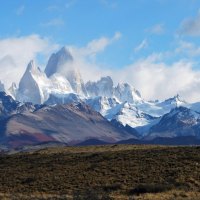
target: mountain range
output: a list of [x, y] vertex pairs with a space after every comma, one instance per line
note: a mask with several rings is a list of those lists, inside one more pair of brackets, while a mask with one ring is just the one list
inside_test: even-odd
[[200, 136], [200, 103], [189, 104], [183, 100], [177, 95], [164, 101], [148, 101], [142, 98], [141, 93], [128, 83], [119, 83], [115, 86], [111, 77], [102, 77], [96, 82], [89, 81], [85, 83], [82, 78], [78, 68], [72, 68], [74, 59], [68, 49], [63, 46], [57, 53], [53, 53], [49, 59], [46, 67], [44, 71], [37, 67], [33, 60], [29, 63], [20, 81], [18, 87], [14, 82], [9, 89], [5, 90], [3, 83], [0, 82], [0, 114], [0, 144], [15, 147], [22, 145], [35, 144], [42, 142], [57, 142], [69, 144], [74, 144], [83, 143], [88, 140], [98, 140], [103, 142], [112, 143], [129, 140], [143, 140], [148, 141], [160, 138], [195, 137], [197, 141]]

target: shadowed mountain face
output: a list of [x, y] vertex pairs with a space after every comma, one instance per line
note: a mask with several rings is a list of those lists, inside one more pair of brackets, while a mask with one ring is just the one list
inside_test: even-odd
[[123, 128], [119, 129], [108, 121], [100, 114], [98, 112], [94, 111], [88, 106], [82, 103], [76, 103], [65, 105], [59, 105], [49, 106], [45, 105], [41, 106], [35, 106], [29, 103], [24, 104], [20, 105], [19, 103], [14, 101], [11, 97], [5, 95], [2, 101], [7, 105], [2, 104], [2, 110], [9, 111], [10, 115], [4, 115], [4, 111], [1, 116], [5, 116], [0, 121], [1, 139], [0, 137], [1, 144], [5, 144], [11, 147], [17, 147], [23, 145], [27, 145], [36, 144], [44, 142], [58, 142], [70, 144], [74, 144], [90, 139], [98, 139], [107, 142], [115, 142], [121, 140], [135, 137], [131, 132], [131, 134]]
[[13, 115], [18, 113], [22, 113], [28, 111], [33, 111], [41, 106], [38, 105], [34, 105], [31, 103], [23, 103], [23, 104], [19, 102], [14, 100], [11, 96], [8, 95], [4, 92], [0, 92], [0, 120], [6, 119], [7, 118]]
[[52, 54], [50, 58], [49, 59], [48, 63], [45, 70], [46, 75], [49, 77], [55, 73], [59, 70], [59, 66], [60, 67], [66, 63], [66, 62], [70, 62], [73, 61], [73, 58], [69, 51], [64, 47], [62, 48], [56, 53]]
[[199, 129], [200, 125], [200, 113], [185, 107], [178, 107], [173, 109], [168, 113], [163, 116], [160, 121], [156, 124], [150, 129], [149, 134], [149, 135], [145, 138], [150, 139], [158, 137], [176, 137], [189, 136], [200, 137], [200, 133]]
[[153, 144], [199, 144], [199, 139], [200, 114], [188, 108], [182, 107], [173, 108], [169, 113], [164, 115], [150, 130], [148, 134], [142, 138], [136, 130], [127, 125], [125, 126], [116, 120], [111, 120], [110, 122], [100, 114], [84, 103], [76, 102], [78, 103], [47, 105], [34, 105], [31, 103], [21, 103], [14, 100], [4, 92], [0, 92], [0, 144], [4, 145], [10, 148], [45, 143], [56, 143], [73, 145], [80, 144], [78, 145], [106, 144], [110, 143]]

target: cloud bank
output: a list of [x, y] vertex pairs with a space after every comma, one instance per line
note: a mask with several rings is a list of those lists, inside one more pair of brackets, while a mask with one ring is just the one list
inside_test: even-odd
[[[200, 94], [199, 90], [200, 86], [200, 71], [194, 69], [194, 65], [193, 60], [179, 59], [171, 64], [167, 64], [164, 60], [164, 55], [160, 53], [155, 53], [147, 57], [135, 61], [127, 66], [123, 66], [122, 68], [113, 70], [99, 63], [96, 58], [98, 54], [104, 52], [108, 46], [116, 42], [122, 37], [122, 33], [116, 32], [111, 38], [103, 37], [91, 41], [83, 47], [67, 46], [74, 59], [74, 63], [70, 63], [70, 67], [74, 67], [79, 68], [83, 77], [84, 81], [92, 80], [96, 80], [103, 76], [109, 75], [113, 78], [115, 85], [119, 82], [127, 82], [139, 90], [144, 98], [148, 100], [161, 99], [165, 99], [173, 96], [178, 93], [186, 100], [190, 102], [200, 101]], [[18, 82], [23, 74], [29, 61], [32, 59], [37, 59], [40, 54], [47, 59], [53, 51], [58, 50], [58, 45], [53, 43], [46, 38], [43, 38], [37, 35], [31, 35], [29, 36], [16, 38], [12, 38], [0, 40], [0, 49], [1, 53], [0, 58], [0, 80], [5, 83], [7, 88], [10, 86], [12, 81]], [[189, 54], [199, 55], [200, 51], [198, 47], [191, 43], [180, 41], [173, 53], [174, 54], [179, 54], [185, 52]], [[64, 68], [60, 70], [66, 70]]]
[[[164, 99], [175, 96], [176, 94], [180, 94], [184, 99], [190, 102], [200, 101], [200, 94], [199, 90], [200, 86], [200, 71], [194, 69], [194, 64], [192, 60], [184, 59], [179, 59], [171, 64], [164, 63], [164, 58], [167, 54], [169, 56], [173, 54], [183, 54], [183, 52], [190, 56], [194, 56], [199, 54], [199, 48], [194, 45], [194, 44], [183, 41], [179, 41], [176, 49], [172, 52], [159, 53], [155, 53], [145, 58], [137, 60], [133, 63], [127, 66], [123, 66], [122, 68], [113, 70], [110, 69], [105, 66], [103, 66], [94, 59], [98, 54], [106, 49], [106, 47], [117, 41], [121, 37], [121, 33], [117, 33], [111, 38], [105, 38], [105, 37], [94, 40], [88, 43], [85, 47], [79, 48], [73, 46], [68, 47], [74, 58], [74, 62], [71, 64], [71, 67], [76, 67], [78, 66], [85, 81], [92, 80], [96, 80], [103, 76], [111, 76], [116, 84], [119, 82], [127, 82], [132, 85], [141, 92], [142, 96], [147, 100]], [[140, 50], [144, 47], [143, 42], [137, 47], [142, 46], [137, 50]]]
[[181, 24], [180, 29], [179, 31], [181, 35], [196, 36], [200, 36], [200, 9], [196, 17], [191, 18], [187, 18], [184, 20], [183, 21]]
[[60, 69], [58, 69], [61, 74], [66, 74], [66, 70], [67, 71], [72, 68], [78, 68], [81, 73], [85, 82], [89, 80], [94, 81], [98, 79], [102, 76], [112, 75], [111, 74], [111, 70], [106, 68], [106, 67], [101, 65], [100, 63], [96, 62], [96, 56], [100, 53], [101, 53], [110, 45], [119, 40], [122, 36], [121, 32], [116, 32], [111, 38], [105, 37], [98, 38], [91, 41], [84, 47], [79, 48], [75, 46], [66, 46], [66, 47], [70, 52], [71, 53], [73, 58], [73, 62], [68, 63], [63, 66], [60, 66]]
[[200, 71], [195, 71], [193, 68], [193, 63], [186, 61], [180, 60], [170, 65], [158, 60], [152, 56], [145, 59], [142, 59], [126, 67], [118, 72], [118, 77], [116, 73], [114, 75], [115, 80], [126, 81], [130, 83], [140, 91], [142, 95], [145, 99], [153, 100], [158, 99], [164, 99], [177, 95], [175, 94], [180, 94], [184, 99], [190, 102], [200, 101], [200, 95], [199, 91], [200, 85]]
[[38, 55], [43, 56], [43, 59], [58, 47], [57, 45], [50, 42], [47, 38], [43, 38], [38, 35], [29, 35], [31, 36], [17, 37], [9, 38], [0, 40], [0, 78], [7, 88], [11, 85], [12, 81], [18, 83], [25, 70], [27, 65], [31, 59], [36, 59]]

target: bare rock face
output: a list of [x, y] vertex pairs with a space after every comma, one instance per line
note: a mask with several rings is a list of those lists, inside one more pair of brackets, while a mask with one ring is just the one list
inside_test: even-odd
[[47, 77], [49, 77], [58, 72], [60, 67], [66, 63], [67, 62], [72, 62], [73, 60], [73, 58], [69, 51], [64, 47], [60, 49], [57, 53], [53, 53], [49, 59], [48, 63], [45, 69], [45, 75], [46, 73]]
[[[87, 96], [87, 94], [83, 80], [79, 71], [77, 68], [73, 68], [71, 65], [73, 62], [73, 58], [69, 51], [64, 47], [63, 47], [56, 53], [52, 54], [45, 69], [45, 74], [50, 78], [56, 74], [58, 74], [64, 78], [66, 78], [69, 82], [73, 92], [80, 95]], [[54, 88], [55, 83], [53, 82], [52, 84]]]

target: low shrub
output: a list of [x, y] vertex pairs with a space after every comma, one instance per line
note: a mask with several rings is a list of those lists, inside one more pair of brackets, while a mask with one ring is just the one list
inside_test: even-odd
[[131, 195], [135, 194], [139, 195], [137, 194], [152, 193], [159, 193], [167, 191], [172, 189], [173, 187], [172, 185], [168, 185], [156, 184], [141, 184], [137, 186], [134, 189], [130, 190], [129, 194]]

